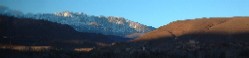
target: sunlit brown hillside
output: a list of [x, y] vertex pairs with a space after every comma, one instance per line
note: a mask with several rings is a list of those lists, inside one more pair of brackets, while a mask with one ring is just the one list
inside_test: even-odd
[[[167, 25], [165, 25], [151, 32], [145, 34], [139, 38], [138, 38], [134, 40], [129, 43], [121, 43], [111, 47], [94, 50], [96, 54], [95, 55], [102, 57], [114, 57], [125, 56], [129, 58], [247, 58], [249, 54], [249, 17], [235, 17], [225, 18], [219, 17], [221, 18], [202, 18], [187, 20], [181, 20], [173, 22]], [[109, 56], [107, 55], [112, 55], [114, 54], [119, 56]], [[116, 51], [111, 51], [111, 50], [115, 50]], [[109, 53], [110, 54], [105, 54], [105, 53]]]
[[249, 17], [233, 17], [229, 18], [201, 18], [190, 20], [183, 20], [175, 21], [169, 24], [158, 28], [158, 29], [148, 33], [133, 41], [147, 40], [151, 40], [161, 38], [171, 37], [177, 39], [182, 36], [192, 34], [217, 34], [228, 35], [244, 33], [248, 33], [249, 31]]

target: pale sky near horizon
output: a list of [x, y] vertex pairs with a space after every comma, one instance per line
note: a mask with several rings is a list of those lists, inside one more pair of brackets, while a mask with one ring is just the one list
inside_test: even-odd
[[12, 9], [21, 11], [25, 13], [51, 13], [65, 11], [79, 12], [83, 12], [90, 15], [94, 15], [115, 16], [123, 17], [130, 20], [144, 24], [149, 26], [158, 27], [169, 23], [173, 21], [180, 20], [197, 18], [208, 17], [221, 17], [242, 16], [249, 16], [249, 0], [0, 0], [0, 5], [8, 7]]

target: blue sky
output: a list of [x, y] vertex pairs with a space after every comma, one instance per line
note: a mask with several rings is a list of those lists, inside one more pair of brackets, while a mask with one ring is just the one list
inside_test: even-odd
[[115, 16], [124, 17], [130, 20], [144, 24], [149, 26], [158, 27], [169, 23], [176, 20], [180, 20], [197, 18], [208, 17], [221, 17], [242, 16], [249, 16], [249, 0], [0, 0], [0, 5], [6, 6], [12, 9], [19, 10], [25, 13], [51, 13], [63, 11], [82, 12], [83, 12], [90, 15], [98, 15], [111, 16]]

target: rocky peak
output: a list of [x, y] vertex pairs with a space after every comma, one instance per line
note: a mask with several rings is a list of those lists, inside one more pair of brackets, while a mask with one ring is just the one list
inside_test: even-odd
[[[130, 20], [126, 19], [122, 17], [110, 16], [100, 16], [88, 15], [81, 12], [75, 12], [65, 11], [53, 13], [49, 13], [35, 14], [21, 14], [21, 16], [16, 16], [16, 13], [14, 11], [8, 12], [9, 13], [4, 12], [0, 9], [1, 10], [1, 14], [5, 15], [12, 14], [9, 16], [13, 16], [23, 18], [32, 18], [36, 19], [45, 20], [62, 24], [66, 24], [72, 26], [76, 31], [81, 32], [98, 33], [104, 34], [107, 35], [113, 35], [124, 36], [136, 33], [140, 33], [142, 34], [151, 31], [155, 29], [156, 28], [148, 26], [138, 23], [139, 22], [134, 22]], [[5, 7], [0, 7], [3, 8]]]

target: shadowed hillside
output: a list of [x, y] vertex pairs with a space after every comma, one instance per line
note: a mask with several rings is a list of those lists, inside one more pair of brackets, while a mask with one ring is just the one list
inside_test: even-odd
[[71, 27], [67, 25], [41, 20], [36, 20], [28, 18], [19, 18], [0, 15], [0, 58], [51, 58], [66, 58], [85, 57], [89, 57], [90, 55], [90, 51], [96, 48], [100, 47], [111, 46], [111, 43], [116, 42], [125, 42], [129, 40], [131, 39], [129, 38], [124, 38], [119, 36], [107, 35], [98, 34], [94, 33], [90, 33], [78, 32], [76, 31]]
[[[106, 48], [98, 49], [94, 50], [97, 56], [102, 57], [109, 58], [113, 58], [117, 57], [122, 58], [247, 58], [249, 54], [249, 38], [249, 17], [234, 17], [232, 18], [204, 18], [189, 20], [176, 21], [169, 24], [161, 27], [138, 38], [134, 40], [129, 43], [122, 43]], [[127, 57], [122, 57], [122, 56], [126, 56]], [[115, 51], [110, 51], [113, 50]], [[110, 54], [105, 54], [108, 53]]]
[[[1, 28], [0, 27], [1, 37], [0, 54], [1, 58], [38, 58], [36, 57], [47, 58], [51, 57], [54, 58], [248, 58], [249, 52], [249, 17], [244, 17], [222, 18], [203, 18], [190, 20], [186, 20], [176, 21], [169, 24], [161, 27], [151, 32], [147, 33], [136, 39], [129, 42], [119, 42], [122, 41], [126, 41], [127, 38], [117, 37], [119, 36], [104, 35], [92, 33], [82, 33], [75, 31], [70, 26], [50, 22], [39, 20], [32, 20], [25, 18], [15, 18], [11, 17], [1, 16], [0, 22]], [[133, 34], [136, 35], [141, 35], [139, 34]], [[110, 43], [115, 42], [117, 43]], [[132, 37], [132, 35], [129, 36]]]
[[1, 15], [0, 18], [0, 40], [1, 38], [0, 44], [3, 45], [26, 45], [37, 46], [35, 45], [42, 46], [48, 46], [65, 47], [69, 48], [78, 47], [92, 47], [101, 46], [101, 42], [102, 44], [103, 45], [114, 42], [121, 42], [125, 41], [130, 40], [129, 38], [125, 38], [117, 36], [107, 35], [98, 34], [92, 33], [88, 33], [78, 32], [76, 31], [71, 27], [67, 25], [64, 25], [47, 21], [41, 20], [34, 20], [27, 18], [19, 18], [4, 16]]

